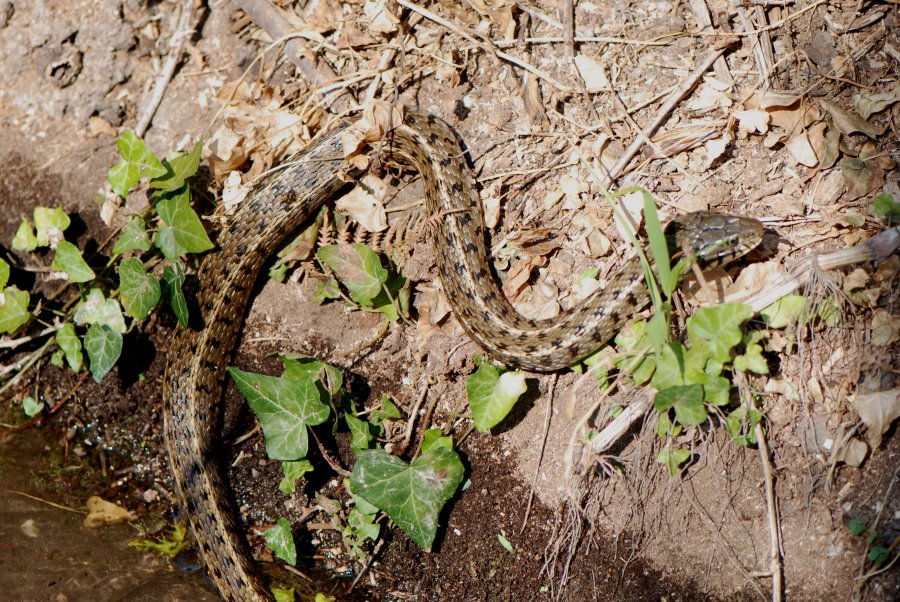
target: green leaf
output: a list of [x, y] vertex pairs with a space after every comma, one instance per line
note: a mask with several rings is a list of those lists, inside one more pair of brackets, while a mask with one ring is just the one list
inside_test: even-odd
[[754, 428], [762, 420], [762, 414], [758, 411], [752, 408], [745, 406], [740, 406], [731, 412], [726, 419], [725, 424], [726, 430], [732, 438], [733, 442], [738, 445], [754, 445], [758, 442]]
[[867, 522], [863, 519], [856, 518], [849, 521], [849, 528], [852, 535], [858, 536], [865, 532], [867, 526]]
[[172, 265], [166, 266], [163, 272], [162, 278], [160, 282], [162, 295], [170, 305], [179, 323], [183, 326], [187, 326], [189, 321], [189, 310], [186, 299], [182, 287], [185, 280], [185, 275], [179, 262]]
[[228, 371], [260, 421], [266, 441], [267, 454], [270, 458], [278, 460], [298, 460], [307, 456], [308, 446], [307, 427], [323, 423], [329, 416], [328, 394], [317, 380], [311, 377], [291, 378], [288, 374], [288, 362], [284, 360], [285, 376], [276, 377], [246, 372], [230, 367]]
[[370, 423], [355, 417], [351, 414], [347, 413], [344, 417], [351, 434], [350, 448], [356, 453], [362, 450], [369, 448], [374, 436], [371, 431]]
[[315, 358], [298, 354], [286, 354], [280, 357], [284, 361], [285, 369], [284, 377], [296, 380], [307, 378], [317, 379], [332, 396], [337, 395], [343, 385], [343, 376], [340, 369]]
[[148, 251], [151, 246], [150, 240], [146, 230], [144, 220], [138, 216], [131, 216], [114, 246], [112, 251], [114, 255], [119, 255], [131, 251]]
[[698, 384], [671, 386], [657, 392], [654, 399], [654, 407], [657, 411], [662, 412], [674, 407], [677, 421], [684, 426], [695, 426], [701, 424], [707, 420], [708, 414], [703, 402], [703, 386]]
[[752, 308], [748, 305], [727, 303], [711, 308], [702, 308], [687, 320], [687, 330], [692, 343], [697, 339], [702, 339], [710, 342], [710, 350], [712, 357], [722, 362], [727, 362], [731, 359], [730, 350], [742, 340], [740, 325], [752, 316]]
[[438, 516], [445, 503], [453, 496], [464, 476], [464, 468], [457, 453], [442, 445], [433, 447], [408, 464], [382, 450], [365, 450], [360, 453], [352, 471], [351, 482], [354, 491], [369, 502], [385, 512], [423, 549], [429, 549], [435, 539], [438, 523]]
[[649, 191], [641, 190], [643, 198], [645, 224], [652, 256], [660, 284], [666, 297], [670, 298], [678, 282], [677, 277], [672, 273], [668, 245], [659, 217], [656, 205]]
[[869, 551], [868, 558], [872, 563], [879, 566], [888, 561], [890, 557], [890, 553], [889, 549], [882, 546], [873, 546]]
[[388, 272], [381, 265], [379, 257], [371, 248], [359, 243], [348, 244], [330, 245], [322, 247], [316, 252], [319, 259], [332, 269], [338, 279], [348, 290], [352, 299], [356, 302], [366, 306], [371, 306], [374, 299], [381, 291], [388, 277]]
[[265, 532], [265, 538], [267, 546], [277, 556], [292, 566], [296, 564], [296, 548], [288, 521], [284, 518], [279, 518], [276, 525]]
[[375, 410], [371, 415], [371, 420], [373, 424], [381, 425], [384, 420], [398, 420], [402, 418], [403, 414], [399, 407], [385, 394], [383, 394], [381, 400], [382, 407], [378, 410]]
[[44, 403], [35, 399], [33, 396], [26, 396], [22, 401], [23, 410], [28, 417], [34, 417], [43, 411], [44, 407]]
[[33, 251], [37, 248], [38, 243], [30, 222], [27, 218], [24, 217], [12, 241], [12, 248], [17, 251], [22, 251], [29, 252]]
[[119, 292], [125, 308], [126, 314], [140, 320], [146, 318], [150, 312], [159, 302], [161, 294], [160, 282], [152, 275], [147, 273], [141, 260], [133, 257], [121, 262], [118, 269], [120, 280]]
[[65, 272], [68, 276], [69, 282], [78, 283], [86, 282], [94, 278], [95, 274], [82, 257], [81, 253], [75, 245], [62, 239], [58, 244], [53, 262], [51, 264], [51, 269], [57, 271]]
[[53, 246], [63, 240], [63, 232], [67, 229], [71, 222], [69, 216], [60, 208], [35, 207], [33, 214], [35, 222], [36, 232], [36, 239], [39, 246]]
[[156, 538], [155, 540], [147, 539], [134, 539], [129, 542], [128, 546], [141, 551], [152, 552], [172, 558], [176, 557], [189, 543], [189, 538], [187, 532], [187, 528], [183, 522], [176, 522], [168, 535]]
[[771, 305], [760, 311], [760, 316], [769, 327], [778, 329], [783, 328], [798, 318], [801, 314], [806, 304], [806, 298], [801, 295], [792, 294], [783, 297]]
[[123, 342], [123, 336], [105, 324], [93, 324], [88, 330], [84, 338], [84, 346], [90, 362], [90, 370], [96, 382], [100, 382], [105, 375], [112, 369], [121, 354]]
[[678, 473], [680, 465], [689, 459], [691, 453], [686, 449], [675, 449], [673, 450], [668, 448], [661, 451], [657, 457], [657, 462], [667, 467], [671, 476], [675, 476]]
[[454, 445], [452, 437], [443, 435], [442, 429], [434, 428], [430, 428], [424, 433], [421, 448], [421, 452], [424, 453], [436, 446], [443, 446], [452, 451], [454, 449]]
[[882, 222], [892, 223], [896, 223], [900, 222], [900, 202], [895, 201], [891, 194], [884, 192], [873, 200], [872, 209], [873, 214]]
[[746, 344], [745, 353], [734, 358], [734, 367], [738, 370], [746, 372], [748, 371], [763, 375], [768, 374], [768, 366], [766, 361], [762, 354], [763, 348], [758, 343]]
[[96, 288], [90, 290], [84, 299], [77, 305], [73, 319], [76, 324], [105, 324], [118, 333], [123, 334], [126, 330], [124, 318], [119, 303], [113, 299], [106, 299], [102, 291]]
[[67, 322], [56, 332], [55, 339], [61, 350], [64, 352], [66, 360], [70, 368], [75, 372], [79, 372], [83, 361], [81, 341], [76, 334], [74, 324]]
[[512, 553], [514, 550], [513, 546], [508, 539], [503, 536], [502, 534], [498, 534], [498, 539], [500, 543], [508, 552]]
[[273, 595], [275, 602], [295, 602], [295, 592], [294, 588], [285, 589], [273, 587], [270, 587], [271, 591]]
[[31, 297], [27, 291], [22, 291], [14, 286], [8, 286], [0, 292], [0, 332], [5, 333], [12, 333], [28, 321], [30, 317], [28, 306]]
[[467, 396], [476, 430], [482, 432], [494, 426], [504, 419], [518, 399], [526, 390], [525, 376], [522, 372], [514, 371], [500, 373], [497, 367], [486, 361], [480, 365], [475, 373], [467, 377], [466, 382]]
[[660, 347], [660, 353], [657, 359], [656, 366], [656, 370], [651, 381], [652, 386], [658, 389], [664, 389], [672, 386], [684, 384], [685, 362], [686, 350], [682, 344], [678, 342], [670, 342]]
[[656, 433], [658, 437], [663, 437], [667, 436], [676, 437], [682, 432], [683, 428], [680, 424], [673, 424], [671, 421], [667, 412], [659, 413], [656, 429]]
[[173, 194], [159, 201], [156, 207], [164, 225], [157, 234], [156, 245], [170, 261], [175, 262], [178, 258], [186, 253], [199, 253], [212, 249], [213, 245], [198, 215], [190, 206], [190, 192], [186, 186], [182, 192]]
[[145, 146], [143, 142], [132, 130], [123, 134], [117, 141], [117, 147], [122, 158], [119, 162], [109, 170], [108, 177], [114, 192], [121, 197], [126, 197], [130, 191], [139, 181], [141, 177], [148, 177], [152, 178], [161, 176], [168, 173], [157, 157]]
[[282, 493], [291, 494], [296, 491], [296, 483], [305, 473], [313, 471], [315, 467], [306, 459], [298, 461], [288, 461], [282, 462], [282, 466], [284, 477], [279, 484], [279, 489]]
[[54, 366], [58, 368], [63, 368], [65, 364], [64, 355], [63, 351], [60, 349], [58, 349], [51, 354], [50, 363]]
[[368, 514], [361, 512], [359, 508], [355, 508], [350, 511], [347, 520], [351, 535], [360, 543], [367, 540], [374, 541], [380, 535], [380, 525], [375, 521], [376, 517], [376, 513]]
[[190, 153], [180, 152], [166, 156], [166, 163], [163, 167], [167, 171], [162, 175], [154, 177], [149, 183], [149, 187], [162, 193], [174, 191], [182, 187], [187, 179], [196, 174], [200, 161], [203, 142], [198, 141]]

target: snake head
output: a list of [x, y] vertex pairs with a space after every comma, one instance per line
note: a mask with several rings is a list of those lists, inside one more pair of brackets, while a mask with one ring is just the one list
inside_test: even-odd
[[701, 269], [722, 266], [754, 249], [763, 239], [763, 226], [759, 221], [751, 218], [701, 211], [678, 217], [667, 224], [665, 231], [673, 261], [679, 257], [692, 257]]

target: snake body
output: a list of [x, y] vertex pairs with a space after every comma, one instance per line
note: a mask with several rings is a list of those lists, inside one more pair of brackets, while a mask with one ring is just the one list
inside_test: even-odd
[[[246, 541], [241, 536], [214, 449], [215, 415], [224, 390], [226, 369], [239, 334], [250, 295], [263, 261], [324, 203], [360, 172], [343, 159], [341, 136], [346, 130], [341, 127], [315, 141], [296, 158], [296, 164], [263, 179], [253, 189], [218, 238], [219, 250], [204, 258], [197, 275], [201, 287], [197, 295], [202, 324], [197, 328], [180, 328], [171, 343], [165, 375], [165, 438], [177, 496], [195, 537], [199, 554], [223, 600], [243, 601], [272, 599], [253, 567]], [[444, 121], [431, 115], [409, 112], [384, 140], [388, 152], [416, 169], [424, 181], [427, 210], [435, 223], [434, 235], [437, 263], [446, 295], [464, 329], [494, 358], [507, 365], [535, 371], [550, 371], [569, 366], [603, 345], [649, 297], [639, 262], [628, 262], [605, 287], [556, 319], [531, 321], [514, 310], [490, 269], [478, 192], [454, 132]], [[672, 251], [696, 254], [701, 265], [722, 264], [756, 246], [763, 230], [756, 220], [710, 213], [693, 213], [669, 223], [667, 234]]]

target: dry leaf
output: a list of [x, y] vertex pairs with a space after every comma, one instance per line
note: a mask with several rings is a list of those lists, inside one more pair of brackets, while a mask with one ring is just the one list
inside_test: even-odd
[[868, 447], [866, 443], [857, 438], [851, 438], [838, 452], [836, 458], [836, 462], [842, 462], [853, 467], [860, 467], [868, 453]]
[[881, 111], [895, 103], [900, 101], [900, 82], [894, 82], [893, 86], [880, 93], [876, 93], [868, 91], [864, 91], [856, 98], [855, 105], [856, 109], [863, 119], [867, 119], [872, 115]]
[[900, 414], [900, 388], [880, 392], [859, 394], [853, 399], [852, 403], [860, 418], [867, 428], [866, 436], [872, 448], [876, 449], [881, 443], [883, 434], [890, 428], [891, 424]]
[[546, 270], [541, 270], [541, 273], [536, 283], [530, 290], [531, 293], [530, 298], [522, 301], [514, 302], [514, 307], [523, 315], [528, 318], [535, 320], [551, 319], [557, 316], [561, 310], [557, 300], [558, 296], [558, 290], [546, 274]]
[[860, 132], [875, 140], [878, 137], [884, 132], [884, 128], [879, 128], [869, 123], [864, 119], [855, 113], [846, 110], [826, 100], [821, 101], [823, 107], [832, 117], [835, 127], [843, 134], [848, 135], [854, 132]]
[[786, 148], [790, 153], [793, 158], [803, 165], [810, 167], [814, 167], [818, 164], [818, 160], [809, 139], [807, 132], [803, 131], [789, 139], [786, 144]]
[[242, 184], [241, 172], [237, 171], [232, 171], [224, 181], [222, 196], [222, 201], [224, 209], [226, 215], [232, 215], [240, 203], [246, 196], [250, 188]]
[[740, 131], [751, 133], [767, 133], [770, 119], [770, 114], [762, 110], [738, 110], [733, 112], [734, 116], [738, 121]]
[[717, 108], [727, 108], [732, 105], [732, 101], [730, 97], [721, 90], [721, 83], [715, 80], [718, 85], [711, 84], [709, 79], [706, 79], [700, 87], [698, 93], [694, 96], [688, 104], [688, 108], [695, 111], [707, 110]]
[[574, 58], [577, 71], [583, 80], [588, 91], [592, 93], [602, 91], [609, 88], [609, 84], [604, 69], [600, 63], [586, 56], [579, 54]]
[[766, 91], [761, 94], [754, 95], [757, 105], [760, 109], [779, 108], [786, 108], [795, 104], [801, 97], [797, 95], [788, 93], [783, 93], [772, 91]]
[[482, 193], [482, 203], [485, 227], [490, 230], [495, 229], [499, 221], [500, 213], [501, 197], [500, 192], [501, 184], [500, 180], [493, 180]]
[[335, 206], [338, 210], [346, 212], [365, 229], [370, 232], [380, 232], [387, 229], [387, 222], [386, 213], [383, 203], [387, 187], [381, 179], [371, 174], [365, 174], [361, 180], [359, 185], [355, 186], [349, 193], [338, 199]]
[[871, 330], [871, 344], [878, 346], [888, 346], [900, 340], [900, 321], [889, 312], [883, 309], [879, 308], [874, 311]]
[[624, 214], [627, 224], [622, 224], [618, 218], [615, 221], [615, 225], [622, 240], [626, 241], [630, 241], [632, 236], [639, 230], [643, 219], [643, 194], [640, 190], [621, 197], [619, 203], [619, 207]]
[[98, 527], [104, 525], [137, 520], [137, 516], [118, 505], [104, 500], [96, 496], [91, 496], [87, 501], [87, 507], [88, 513], [83, 524], [87, 527]]
[[393, 32], [397, 30], [400, 19], [388, 10], [384, 0], [367, 0], [363, 8], [364, 13], [369, 22], [369, 31], [385, 34]]
[[727, 132], [720, 137], [713, 140], [709, 140], [704, 144], [707, 156], [706, 167], [709, 168], [713, 162], [724, 154], [730, 142], [730, 138]]

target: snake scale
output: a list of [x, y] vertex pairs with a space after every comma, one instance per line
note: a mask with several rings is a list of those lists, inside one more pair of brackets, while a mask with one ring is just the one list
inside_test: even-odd
[[[215, 454], [216, 410], [224, 392], [226, 369], [239, 335], [249, 298], [263, 262], [310, 216], [360, 172], [343, 159], [341, 137], [347, 126], [327, 133], [300, 153], [292, 166], [268, 176], [256, 184], [217, 240], [219, 250], [203, 258], [197, 277], [200, 287], [196, 298], [203, 323], [197, 328], [178, 328], [170, 347], [165, 375], [165, 440], [178, 499], [196, 540], [199, 554], [223, 600], [243, 601], [272, 599], [253, 567], [252, 556], [236, 522], [236, 515]], [[550, 371], [569, 366], [601, 346], [647, 301], [648, 294], [639, 263], [634, 259], [610, 279], [609, 285], [553, 320], [531, 321], [515, 311], [490, 268], [478, 191], [454, 131], [440, 118], [408, 111], [403, 121], [386, 136], [385, 147], [389, 154], [414, 167], [424, 181], [427, 210], [435, 224], [433, 233], [439, 271], [447, 297], [465, 331], [495, 359], [507, 365], [535, 371]], [[693, 213], [670, 222], [666, 233], [673, 251], [695, 253], [703, 266], [722, 264], [754, 247], [761, 240], [762, 226], [755, 220], [710, 213]]]

